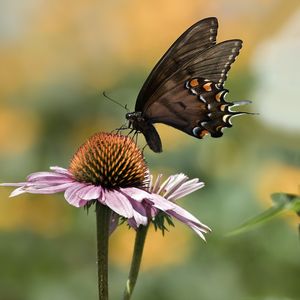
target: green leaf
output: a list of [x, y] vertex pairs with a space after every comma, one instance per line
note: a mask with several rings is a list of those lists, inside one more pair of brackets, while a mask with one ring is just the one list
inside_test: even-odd
[[297, 195], [281, 193], [275, 193], [271, 195], [271, 197], [274, 204], [273, 206], [254, 217], [250, 219], [232, 231], [227, 234], [227, 236], [232, 236], [244, 232], [248, 231], [254, 227], [262, 224], [277, 216], [283, 212], [288, 211], [293, 211], [300, 215], [300, 197]]
[[271, 195], [271, 197], [273, 202], [278, 205], [282, 205], [288, 210], [296, 212], [299, 216], [300, 214], [300, 196], [298, 195], [282, 193], [275, 193]]

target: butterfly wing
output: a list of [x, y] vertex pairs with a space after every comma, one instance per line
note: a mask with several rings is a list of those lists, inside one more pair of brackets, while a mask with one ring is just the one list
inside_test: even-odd
[[215, 45], [218, 26], [218, 20], [214, 17], [209, 17], [198, 22], [193, 25], [180, 36], [173, 44], [156, 65], [146, 80], [137, 98], [135, 109], [135, 111], [143, 111], [146, 102], [150, 99], [154, 92], [160, 90], [168, 78], [169, 78], [182, 66], [197, 56], [205, 50]]
[[143, 115], [150, 123], [163, 123], [174, 127], [195, 137], [200, 138], [209, 133], [213, 137], [221, 137], [223, 127], [231, 127], [230, 117], [241, 113], [231, 111], [230, 108], [233, 104], [225, 101], [225, 96], [228, 91], [222, 87], [227, 77], [227, 73], [239, 52], [242, 46], [242, 41], [238, 40], [229, 40], [213, 46], [202, 52], [199, 56], [193, 57], [174, 73], [170, 75], [150, 97], [144, 104]]
[[181, 86], [177, 86], [153, 103], [147, 110], [146, 119], [151, 123], [164, 123], [180, 130], [190, 135], [200, 139], [209, 134], [213, 137], [219, 137], [223, 135], [222, 129], [232, 127], [230, 118], [243, 112], [232, 111], [231, 108], [245, 102], [237, 103], [226, 102], [225, 97], [228, 91], [217, 84], [204, 78], [194, 78], [185, 82], [185, 89]]
[[230, 117], [242, 113], [229, 110], [237, 104], [224, 101], [227, 90], [223, 86], [232, 63], [234, 62], [242, 46], [242, 41], [237, 39], [216, 44], [216, 39], [218, 23], [216, 18], [207, 18], [196, 23], [180, 36], [157, 64], [145, 82], [138, 96], [136, 104], [135, 111], [141, 113], [144, 126], [140, 124], [133, 127], [144, 134], [148, 144], [153, 151], [158, 152], [162, 151], [160, 139], [152, 123], [163, 123], [169, 125], [197, 138], [201, 138], [209, 133], [212, 137], [221, 137], [223, 127], [231, 127]]
[[164, 95], [168, 94], [172, 94], [172, 89], [177, 87], [180, 85], [184, 87], [185, 82], [194, 78], [203, 78], [211, 81], [222, 87], [227, 77], [227, 74], [232, 64], [239, 53], [242, 46], [242, 40], [228, 40], [213, 46], [200, 53], [199, 55], [194, 56], [187, 62], [178, 69], [162, 82], [157, 90], [153, 91], [148, 99], [144, 98], [143, 109], [144, 113], [151, 104], [161, 98], [165, 98]]

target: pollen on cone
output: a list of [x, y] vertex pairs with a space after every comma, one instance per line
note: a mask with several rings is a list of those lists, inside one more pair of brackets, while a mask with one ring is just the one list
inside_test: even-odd
[[100, 185], [107, 188], [126, 187], [144, 187], [148, 182], [148, 169], [141, 151], [130, 137], [117, 134], [105, 133], [100, 132], [90, 137], [77, 151], [72, 158], [69, 169], [77, 181], [81, 182], [90, 183], [96, 185]]

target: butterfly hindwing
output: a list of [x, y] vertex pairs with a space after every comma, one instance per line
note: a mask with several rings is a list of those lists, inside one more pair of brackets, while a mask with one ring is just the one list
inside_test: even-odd
[[169, 125], [197, 138], [202, 138], [207, 134], [209, 134], [213, 137], [218, 137], [222, 136], [222, 129], [225, 127], [231, 127], [230, 118], [238, 113], [230, 111], [230, 108], [233, 104], [224, 100], [228, 91], [217, 84], [204, 78], [194, 78], [185, 82], [184, 87], [180, 86], [173, 89], [171, 94], [166, 93], [163, 97], [154, 102], [147, 111], [146, 119], [153, 123], [163, 123]]

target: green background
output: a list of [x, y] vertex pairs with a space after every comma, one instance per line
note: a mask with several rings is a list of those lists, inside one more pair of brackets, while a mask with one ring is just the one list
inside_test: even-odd
[[[198, 20], [208, 16], [217, 16], [220, 24], [218, 41], [239, 37], [245, 42], [242, 51], [229, 75], [226, 86], [230, 91], [227, 100], [251, 99], [254, 103], [245, 108], [260, 115], [239, 117], [233, 120], [233, 128], [226, 130], [223, 138], [198, 140], [163, 125], [157, 126], [163, 142], [164, 152], [157, 155], [146, 149], [145, 157], [153, 174], [162, 173], [166, 176], [181, 172], [205, 182], [205, 187], [179, 202], [213, 230], [205, 243], [186, 227], [177, 223], [164, 238], [152, 230], [146, 243], [145, 258], [133, 299], [276, 300], [299, 300], [300, 248], [297, 230], [298, 217], [291, 215], [276, 219], [250, 232], [228, 238], [226, 234], [248, 219], [271, 205], [270, 194], [274, 192], [299, 193], [300, 172], [299, 129], [290, 113], [299, 111], [299, 105], [293, 106], [289, 101], [297, 98], [295, 80], [293, 64], [287, 62], [299, 59], [288, 55], [290, 49], [299, 49], [296, 38], [289, 43], [282, 39], [284, 30], [299, 8], [298, 1], [172, 1], [47, 1], [33, 0], [22, 2], [4, 0], [0, 5], [0, 148], [0, 182], [21, 182], [30, 173], [47, 169], [52, 165], [67, 167], [74, 152], [89, 136], [98, 131], [111, 131], [125, 123], [125, 111], [101, 96], [104, 90], [112, 97], [133, 110], [136, 96], [148, 73], [170, 44], [189, 26]], [[97, 299], [95, 248], [95, 217], [92, 209], [88, 214], [67, 204], [62, 195], [24, 195], [8, 200], [11, 188], [0, 188], [0, 300]], [[112, 237], [110, 247], [110, 299], [120, 299], [127, 275], [134, 234], [123, 225]], [[274, 68], [263, 61], [281, 46], [287, 51], [273, 58]], [[261, 46], [268, 44], [269, 53], [263, 53]], [[280, 101], [272, 94], [286, 93]], [[282, 84], [282, 79], [291, 80], [291, 85]], [[145, 143], [141, 135], [138, 142], [142, 148]], [[270, 79], [277, 83], [270, 88]]]

